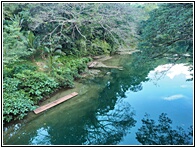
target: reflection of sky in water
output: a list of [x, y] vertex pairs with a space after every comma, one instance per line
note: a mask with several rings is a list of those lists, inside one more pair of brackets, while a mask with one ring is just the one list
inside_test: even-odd
[[[131, 119], [134, 112], [133, 120], [137, 121], [136, 125], [134, 122], [131, 126], [127, 126], [130, 133], [125, 136], [120, 144], [124, 145], [139, 144], [139, 142], [135, 139], [137, 130], [141, 127], [141, 120], [147, 112], [150, 116], [150, 117], [156, 121], [161, 113], [167, 113], [169, 118], [173, 121], [173, 127], [180, 126], [186, 129], [192, 124], [193, 110], [193, 82], [185, 80], [191, 77], [188, 68], [185, 64], [178, 64], [174, 65], [168, 64], [159, 66], [152, 71], [150, 71], [148, 75], [149, 81], [141, 83], [143, 87], [142, 91], [134, 92], [130, 90], [126, 92], [126, 98], [119, 98], [114, 107], [104, 114], [97, 112], [96, 118], [88, 119], [89, 124], [85, 124], [85, 131], [88, 135], [89, 141], [84, 142], [83, 144], [96, 143], [96, 139], [93, 139], [95, 135], [102, 139], [106, 139], [106, 135], [113, 136], [112, 131], [115, 133], [119, 133], [122, 135], [126, 132], [121, 132], [128, 130], [114, 123], [128, 120], [124, 119]], [[64, 120], [59, 120], [58, 123], [45, 120], [48, 126], [40, 120], [34, 122], [30, 124], [35, 125], [38, 121], [38, 126], [37, 126], [31, 130], [27, 130], [27, 131], [20, 141], [15, 137], [16, 142], [24, 142], [29, 140], [29, 144], [34, 145], [38, 144], [41, 145], [49, 145], [54, 143], [54, 140], [62, 143], [67, 140], [78, 139], [82, 136], [83, 120], [78, 120], [82, 123], [75, 124], [78, 126], [73, 126], [70, 121], [80, 119], [86, 116], [82, 114], [82, 116], [75, 116], [68, 121], [69, 118], [67, 118]], [[18, 132], [19, 125], [14, 126], [14, 131], [13, 135]], [[74, 130], [70, 128], [78, 128], [78, 133], [73, 133]], [[69, 117], [67, 113], [62, 113], [63, 117]], [[111, 85], [109, 81], [107, 82], [108, 87]], [[88, 118], [91, 118], [89, 114]], [[68, 125], [65, 128], [64, 125]], [[132, 123], [132, 120], [129, 121]], [[99, 126], [97, 125], [99, 122]]]
[[174, 64], [176, 65], [170, 64], [164, 64], [166, 65], [161, 65], [156, 68], [148, 74], [148, 78], [152, 79], [156, 79], [157, 77], [158, 76], [165, 75], [171, 79], [175, 79], [173, 78], [179, 75], [182, 74], [184, 75], [186, 79], [190, 79], [191, 77], [189, 69], [189, 66], [186, 66], [186, 64]]
[[193, 95], [193, 89], [190, 89], [194, 86], [191, 81], [185, 81], [190, 78], [191, 78], [189, 70], [189, 67], [184, 64], [177, 64], [175, 65], [169, 64], [159, 66], [152, 71], [150, 71], [148, 77], [150, 80], [147, 82], [142, 83], [143, 87], [142, 91], [137, 92], [127, 91], [125, 100], [127, 100], [134, 109], [136, 111], [136, 115], [135, 119], [137, 120], [136, 127], [131, 129], [131, 134], [124, 138], [123, 144], [130, 144], [130, 139], [135, 143], [139, 144], [135, 138], [135, 133], [137, 129], [141, 127], [141, 120], [144, 116], [145, 112], [151, 115], [149, 116], [156, 121], [161, 113], [167, 113], [168, 117], [173, 120], [172, 124], [174, 127], [179, 126], [183, 127], [186, 130], [189, 126], [193, 124], [193, 99], [192, 101]]
[[36, 131], [37, 133], [37, 135], [36, 136], [31, 138], [30, 143], [32, 145], [38, 145], [36, 144], [43, 145], [50, 145], [51, 144], [50, 140], [51, 142], [51, 138], [49, 132], [48, 134], [48, 130], [51, 128], [47, 127], [47, 128], [42, 127], [40, 128]]
[[187, 97], [181, 94], [175, 94], [177, 95], [173, 95], [168, 97], [163, 97], [164, 100], [172, 101], [173, 100], [182, 99]]

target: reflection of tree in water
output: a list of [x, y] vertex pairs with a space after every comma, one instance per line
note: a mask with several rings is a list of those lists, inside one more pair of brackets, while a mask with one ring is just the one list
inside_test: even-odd
[[[67, 145], [107, 145], [118, 144], [127, 133], [129, 129], [135, 126], [136, 121], [134, 119], [134, 112], [129, 103], [122, 101], [124, 100], [118, 99], [113, 109], [108, 110], [104, 112], [101, 112], [101, 109], [97, 108], [96, 107], [94, 111], [92, 108], [86, 108], [88, 109], [84, 111], [87, 113], [82, 116], [72, 115], [69, 117], [65, 116], [61, 116], [62, 120], [57, 123], [56, 125], [52, 124], [52, 125], [48, 130], [48, 135], [45, 134], [46, 138], [51, 139], [50, 143], [53, 145], [62, 145], [60, 144]], [[36, 144], [42, 144], [44, 143], [41, 141], [37, 140], [41, 136], [43, 140], [43, 135], [39, 134], [35, 134], [35, 137], [31, 138], [30, 142], [33, 141], [35, 145]], [[71, 116], [76, 116], [72, 118]]]
[[136, 138], [141, 144], [146, 145], [189, 145], [193, 144], [192, 141], [193, 140], [192, 137], [193, 135], [192, 126], [190, 127], [188, 132], [187, 132], [181, 127], [177, 127], [177, 129], [173, 129], [171, 123], [172, 125], [172, 120], [166, 116], [168, 115], [164, 113], [162, 113], [159, 117], [159, 121], [158, 119], [159, 124], [155, 124], [155, 121], [151, 119], [149, 119], [149, 115], [146, 114], [144, 119], [142, 119], [142, 123], [143, 123], [142, 127], [138, 129], [138, 132], [136, 132]]
[[[69, 144], [73, 145], [77, 144], [82, 145], [80, 144], [87, 145], [104, 145], [117, 144], [126, 134], [128, 129], [134, 126], [136, 121], [133, 118], [134, 114], [133, 110], [129, 104], [125, 102], [121, 101], [118, 101], [115, 106], [114, 109], [107, 112], [99, 112], [89, 111], [88, 115], [82, 119], [78, 119], [78, 123], [72, 123], [64, 125], [64, 128], [60, 127], [62, 132], [58, 132], [58, 136], [56, 131], [55, 130], [53, 134], [50, 134], [54, 136], [56, 141], [51, 142], [54, 144]], [[60, 140], [63, 138], [64, 136], [64, 140]]]
[[130, 61], [124, 61], [123, 66], [125, 64], [123, 72], [116, 71], [112, 71], [111, 78], [108, 82], [98, 78], [92, 81], [100, 85], [104, 85], [103, 91], [99, 93], [98, 106], [96, 110], [96, 114], [92, 113], [91, 120], [87, 123], [85, 127], [87, 139], [83, 144], [93, 144], [97, 145], [99, 144], [114, 145], [119, 143], [126, 134], [129, 129], [134, 126], [136, 122], [133, 118], [134, 114], [130, 104], [119, 99], [126, 97], [125, 94], [128, 89], [135, 92], [142, 90], [142, 86], [141, 82], [149, 80], [146, 78], [150, 70], [153, 69], [152, 66], [147, 64], [137, 65], [134, 64], [136, 59], [130, 58]]
[[125, 135], [127, 130], [132, 127], [135, 126], [136, 121], [133, 118], [134, 113], [132, 109], [130, 104], [121, 100], [117, 102], [114, 108], [114, 110], [110, 110], [110, 111], [104, 114], [100, 114], [98, 111], [94, 121], [93, 121], [85, 126], [86, 130], [88, 131], [87, 140], [84, 144], [102, 144], [111, 145], [118, 144]]
[[[111, 145], [118, 144], [124, 136], [125, 136], [129, 129], [135, 126], [135, 121], [133, 117], [134, 114], [132, 109], [129, 104], [122, 101], [121, 98], [127, 97], [124, 94], [129, 90], [136, 92], [142, 90], [142, 82], [148, 81], [147, 77], [150, 70], [152, 70], [161, 63], [152, 62], [137, 62], [136, 63], [137, 59], [133, 59], [127, 60], [127, 57], [124, 65], [124, 70], [122, 71], [113, 70], [110, 76], [111, 79], [105, 81], [103, 78], [99, 79], [94, 79], [94, 83], [98, 83], [101, 87], [104, 86], [103, 90], [99, 94], [99, 98], [94, 102], [93, 107], [89, 107], [83, 112], [87, 113], [82, 116], [73, 115], [67, 116], [69, 115], [62, 116], [60, 121], [50, 124], [50, 128], [46, 130], [48, 134], [44, 135], [48, 137], [49, 142], [47, 143], [56, 144], [71, 145], [92, 144], [96, 145], [100, 144], [105, 145], [103, 144]], [[160, 116], [159, 124], [157, 126], [153, 120], [149, 120], [147, 116], [143, 121], [143, 126], [138, 130], [136, 139], [141, 143], [144, 144], [158, 144], [162, 145], [167, 144], [191, 144], [191, 134], [185, 133], [183, 129], [179, 128], [176, 130], [172, 129], [170, 120], [164, 114]], [[36, 144], [41, 144], [39, 140], [40, 136], [44, 136], [37, 133], [37, 131], [40, 132], [40, 130], [36, 130], [32, 129], [31, 134], [27, 133], [21, 136], [25, 136], [27, 139], [22, 141], [28, 141], [28, 134], [32, 137], [30, 141]], [[40, 126], [36, 129], [42, 129], [43, 126]], [[93, 83], [91, 80], [87, 83]], [[75, 116], [73, 119], [71, 116]]]

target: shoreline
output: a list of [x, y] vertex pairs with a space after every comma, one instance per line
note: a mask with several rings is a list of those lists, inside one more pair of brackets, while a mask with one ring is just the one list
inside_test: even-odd
[[[87, 69], [85, 72], [85, 73], [80, 74], [81, 78], [74, 80], [74, 83], [78, 83], [78, 81], [82, 79], [86, 79], [90, 77], [96, 77], [97, 75], [104, 76], [99, 74], [102, 72], [100, 69], [105, 68], [112, 68], [122, 70], [118, 68], [123, 68], [118, 66], [114, 67], [110, 67], [109, 65], [105, 64], [102, 65], [102, 62], [104, 62], [108, 60], [110, 60], [115, 56], [121, 56], [126, 55], [124, 54], [115, 54], [111, 56], [107, 55], [103, 55], [97, 56], [92, 57], [93, 60], [89, 63], [93, 62], [98, 61], [103, 67], [96, 68], [89, 68], [88, 66], [89, 62], [87, 65], [88, 68]], [[29, 122], [35, 118], [43, 114], [37, 115], [36, 115], [32, 112], [34, 111], [29, 111], [25, 117], [23, 119], [19, 120], [14, 120], [10, 122], [3, 124], [3, 132], [8, 129], [15, 125], [20, 124], [20, 122], [28, 123]], [[76, 87], [72, 88], [67, 87], [65, 88], [56, 89], [53, 93], [49, 94], [51, 95], [46, 96], [38, 103], [38, 107], [46, 104], [55, 100], [52, 100], [50, 99], [59, 93], [63, 91], [64, 93], [64, 91], [68, 92], [74, 89]], [[124, 53], [123, 50], [122, 53]], [[127, 55], [129, 55], [129, 54], [125, 54]], [[107, 67], [104, 67], [105, 65]]]

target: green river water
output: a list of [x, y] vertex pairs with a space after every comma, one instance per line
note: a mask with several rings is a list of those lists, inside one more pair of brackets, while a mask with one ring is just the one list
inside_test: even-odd
[[75, 91], [80, 93], [75, 97], [40, 114], [36, 115], [32, 112], [22, 121], [17, 121], [4, 127], [3, 136], [3, 144], [6, 145], [138, 145], [142, 144], [136, 139], [136, 133], [142, 125], [142, 121], [141, 121], [146, 113], [150, 115], [150, 118], [157, 122], [158, 118], [161, 113], [167, 113], [168, 117], [172, 120], [172, 127], [180, 126], [186, 131], [189, 126], [193, 124], [193, 81], [185, 81], [191, 76], [185, 63], [180, 62], [173, 64], [165, 60], [166, 61], [157, 62], [152, 65], [144, 62], [139, 64], [135, 64], [131, 55], [118, 55], [109, 60], [105, 61], [104, 64], [115, 66], [122, 66], [124, 70], [102, 68], [102, 72], [96, 76], [89, 76], [80, 80], [75, 83], [75, 88], [67, 90], [61, 90], [52, 97], [41, 104], [43, 105], [55, 100]]

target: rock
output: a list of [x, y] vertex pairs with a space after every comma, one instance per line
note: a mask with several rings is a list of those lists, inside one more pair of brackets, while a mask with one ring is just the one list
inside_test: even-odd
[[91, 62], [87, 64], [89, 68], [93, 68], [94, 67], [99, 63], [95, 61], [93, 62]]
[[106, 57], [106, 55], [101, 55], [99, 56], [94, 56], [93, 59], [97, 60], [98, 59]]
[[102, 71], [101, 70], [93, 69], [94, 70], [89, 70], [89, 73], [93, 75], [97, 75], [98, 74]]
[[95, 69], [104, 68], [114, 69], [118, 69], [121, 70], [122, 68], [123, 67], [113, 66], [108, 66], [104, 64], [101, 62], [93, 61], [95, 62], [91, 62], [88, 67], [91, 68]]
[[140, 52], [140, 50], [135, 50], [129, 51], [125, 51], [121, 50], [123, 51], [117, 51], [117, 54], [121, 55], [132, 54], [136, 52]]

